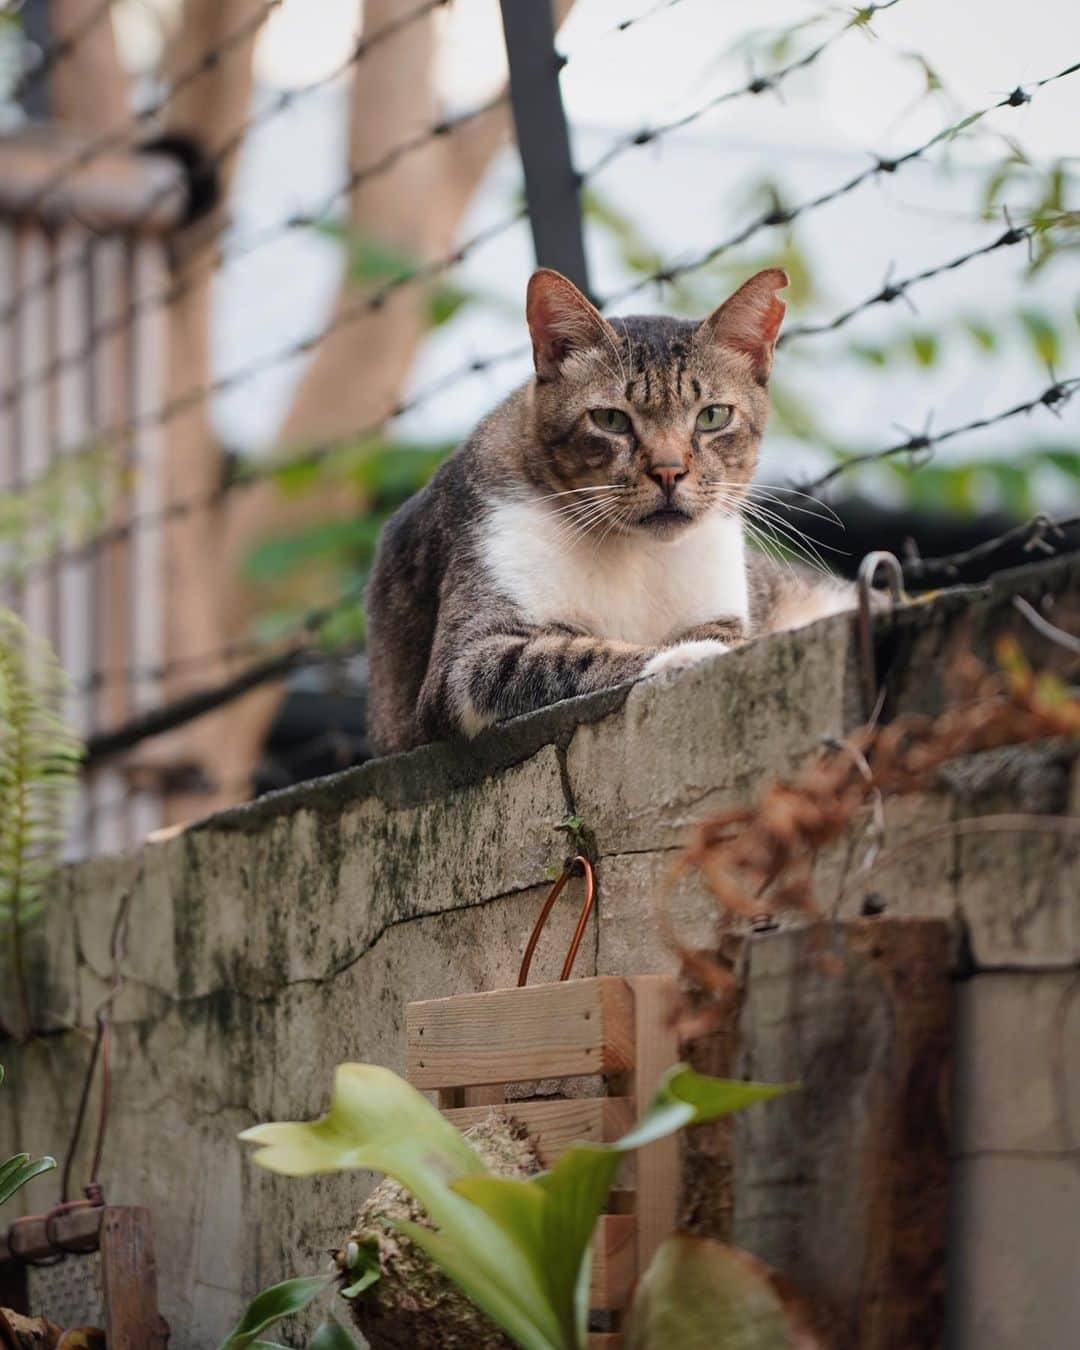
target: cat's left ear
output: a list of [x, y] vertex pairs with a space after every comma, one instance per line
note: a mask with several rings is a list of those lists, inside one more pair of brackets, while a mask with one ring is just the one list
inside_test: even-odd
[[573, 353], [613, 345], [618, 337], [600, 313], [573, 283], [556, 271], [543, 268], [533, 273], [528, 285], [526, 301], [526, 315], [532, 341], [536, 373], [540, 380], [553, 380], [559, 375], [564, 361]]
[[706, 319], [699, 328], [698, 334], [724, 346], [743, 352], [751, 357], [755, 376], [765, 380], [771, 370], [774, 348], [787, 307], [775, 293], [789, 285], [789, 275], [781, 268], [775, 267], [762, 270], [750, 278]]

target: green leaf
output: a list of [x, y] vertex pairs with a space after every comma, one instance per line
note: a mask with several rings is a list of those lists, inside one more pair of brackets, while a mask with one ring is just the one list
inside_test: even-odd
[[965, 326], [976, 345], [982, 350], [989, 353], [995, 351], [997, 346], [997, 335], [991, 327], [979, 320], [973, 318], [967, 320]]
[[798, 1083], [774, 1084], [722, 1079], [698, 1073], [686, 1065], [676, 1065], [665, 1075], [646, 1113], [631, 1130], [614, 1146], [622, 1151], [634, 1149], [663, 1137], [684, 1126], [704, 1123], [743, 1110], [750, 1106], [797, 1090]]
[[799, 1305], [780, 1294], [767, 1267], [750, 1255], [713, 1240], [680, 1235], [669, 1239], [661, 1246], [640, 1283], [630, 1312], [625, 1335], [626, 1350], [717, 1350], [793, 1350], [822, 1350]]
[[888, 362], [888, 354], [884, 348], [866, 343], [853, 342], [850, 347], [851, 353], [864, 363], [883, 368]]
[[[69, 698], [69, 683], [46, 641], [30, 632], [16, 615], [0, 608], [0, 912], [9, 917], [4, 929], [22, 928], [40, 914], [49, 879], [57, 863], [69, 804], [77, 783], [81, 743], [62, 715]], [[26, 987], [26, 972], [16, 966], [14, 985]]]
[[428, 320], [431, 327], [436, 328], [447, 323], [465, 306], [477, 298], [474, 293], [459, 287], [446, 283], [432, 290], [427, 297]]
[[250, 581], [258, 583], [276, 580], [312, 563], [327, 560], [336, 561], [359, 558], [369, 561], [373, 555], [378, 526], [368, 518], [362, 517], [352, 520], [324, 521], [297, 531], [260, 540], [247, 556], [244, 566], [245, 575]]
[[26, 1184], [37, 1176], [55, 1169], [58, 1163], [52, 1157], [46, 1156], [33, 1161], [29, 1154], [23, 1153], [15, 1156], [0, 1166], [0, 1206], [4, 1203]]
[[451, 1188], [464, 1177], [486, 1175], [484, 1164], [462, 1137], [428, 1100], [390, 1070], [371, 1065], [343, 1064], [336, 1071], [330, 1111], [317, 1122], [266, 1124], [242, 1132], [241, 1139], [261, 1146], [254, 1160], [270, 1170], [295, 1176], [367, 1168], [384, 1172], [409, 1190], [441, 1232], [420, 1237], [407, 1230], [426, 1251], [437, 1246], [439, 1265], [481, 1306], [526, 1345], [542, 1350], [571, 1350], [543, 1293], [543, 1273], [537, 1271], [485, 1213]]
[[411, 1191], [437, 1229], [401, 1221], [394, 1226], [416, 1243], [478, 1306], [528, 1350], [578, 1350], [586, 1333], [589, 1242], [623, 1154], [689, 1125], [714, 1119], [790, 1090], [791, 1086], [726, 1081], [703, 1076], [681, 1064], [665, 1076], [649, 1109], [630, 1133], [613, 1144], [568, 1148], [550, 1171], [528, 1180], [491, 1176], [461, 1136], [422, 1095], [390, 1071], [373, 1066], [347, 1064], [338, 1067], [329, 1113], [316, 1122], [261, 1125], [245, 1131], [240, 1137], [261, 1147], [254, 1159], [271, 1170], [296, 1176], [366, 1167], [385, 1172]]
[[[435, 1232], [421, 1225], [402, 1220], [392, 1225], [421, 1248], [430, 1258], [466, 1295], [472, 1302], [515, 1339], [526, 1350], [578, 1350], [577, 1341], [566, 1336], [555, 1322], [552, 1307], [544, 1298], [542, 1290], [538, 1293], [543, 1315], [530, 1317], [505, 1281], [486, 1276], [468, 1254], [452, 1229]], [[495, 1232], [507, 1258], [516, 1254], [496, 1226]]]
[[939, 351], [939, 343], [937, 337], [930, 333], [913, 333], [910, 338], [910, 345], [912, 353], [918, 364], [926, 368], [931, 367], [936, 361]]
[[330, 1316], [317, 1329], [308, 1343], [308, 1350], [359, 1350], [358, 1344], [351, 1334], [344, 1329], [337, 1320]]
[[1062, 350], [1061, 338], [1056, 327], [1050, 318], [1044, 312], [1027, 309], [1020, 312], [1019, 318], [1026, 331], [1034, 351], [1039, 360], [1048, 366], [1053, 367], [1059, 363]]
[[1062, 473], [1073, 479], [1080, 480], [1080, 451], [1067, 450], [1063, 448], [1051, 447], [1037, 453], [1037, 458], [1043, 462], [1050, 465]]
[[381, 1277], [381, 1268], [379, 1260], [377, 1243], [372, 1240], [349, 1245], [356, 1245], [356, 1254], [348, 1266], [348, 1272], [356, 1277], [351, 1284], [340, 1291], [342, 1296], [347, 1299], [355, 1298], [374, 1285]]
[[1018, 518], [1033, 514], [1035, 505], [1032, 492], [1029, 472], [1026, 466], [1001, 459], [986, 462], [986, 469], [995, 481], [1001, 501], [1002, 506]]
[[527, 1181], [487, 1176], [471, 1176], [458, 1181], [454, 1186], [491, 1216], [546, 1277], [547, 1289], [565, 1335], [582, 1337], [588, 1278], [585, 1257], [597, 1221], [623, 1155], [687, 1126], [716, 1119], [791, 1090], [793, 1085], [772, 1085], [723, 1080], [701, 1075], [685, 1065], [677, 1065], [666, 1074], [647, 1111], [629, 1132], [614, 1144], [579, 1146], [566, 1150], [551, 1170]]
[[330, 1277], [296, 1277], [274, 1285], [260, 1292], [249, 1305], [240, 1321], [222, 1344], [219, 1350], [243, 1350], [260, 1344], [259, 1334], [276, 1323], [303, 1310], [329, 1286]]

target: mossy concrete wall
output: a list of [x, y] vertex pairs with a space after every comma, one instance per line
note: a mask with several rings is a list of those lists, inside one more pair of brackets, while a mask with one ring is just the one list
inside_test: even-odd
[[[313, 1116], [325, 1106], [333, 1065], [345, 1059], [404, 1066], [403, 1009], [408, 1000], [513, 984], [523, 943], [566, 840], [555, 827], [574, 812], [594, 835], [601, 898], [576, 973], [651, 972], [674, 966], [653, 919], [653, 898], [687, 827], [708, 812], [750, 799], [773, 776], [791, 772], [829, 736], [841, 736], [861, 721], [854, 620], [843, 617], [763, 641], [693, 670], [588, 697], [496, 729], [468, 747], [435, 746], [279, 794], [151, 843], [132, 856], [99, 859], [65, 870], [53, 898], [34, 967], [37, 1019], [47, 1032], [25, 1047], [0, 1046], [10, 1077], [0, 1096], [0, 1155], [18, 1146], [63, 1154], [88, 1056], [89, 1033], [117, 962], [123, 985], [114, 1005], [114, 1100], [103, 1178], [110, 1200], [148, 1205], [154, 1213], [163, 1304], [177, 1350], [214, 1347], [254, 1290], [275, 1278], [315, 1270], [345, 1231], [369, 1184], [357, 1175], [299, 1183], [259, 1173], [234, 1138], [255, 1121]], [[954, 1344], [980, 1349], [1067, 1344], [1080, 1322], [1080, 1280], [1075, 1279], [1080, 1193], [1080, 915], [1076, 839], [1033, 831], [935, 837], [876, 881], [893, 914], [944, 916], [955, 924], [960, 977], [951, 1331]], [[1011, 596], [1055, 596], [1059, 622], [1077, 614], [1080, 563], [1063, 561], [1000, 578], [993, 587], [926, 600], [876, 624], [895, 709], [941, 707], [945, 672], [954, 644], [985, 652], [994, 632], [1016, 630], [1038, 663], [1053, 650], [1021, 622]], [[958, 764], [936, 793], [889, 807], [889, 840], [954, 819], [1003, 811], [1059, 814], [1080, 808], [1079, 778], [1069, 746], [1039, 745]], [[701, 891], [683, 890], [676, 908], [681, 934], [707, 946], [714, 939], [715, 911]], [[534, 979], [555, 978], [576, 914], [572, 902], [557, 909], [534, 968]], [[825, 903], [862, 859], [858, 846], [822, 858], [821, 896]], [[24, 1195], [35, 1211], [51, 1202], [49, 1179]]]

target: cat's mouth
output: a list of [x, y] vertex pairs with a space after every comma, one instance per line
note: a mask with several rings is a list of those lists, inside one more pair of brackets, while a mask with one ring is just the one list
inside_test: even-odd
[[692, 522], [693, 518], [688, 512], [674, 505], [666, 505], [638, 519], [636, 525], [658, 534], [671, 535]]
[[694, 517], [679, 506], [661, 506], [646, 516], [641, 516], [637, 524], [650, 526], [661, 525], [665, 526], [678, 525], [688, 525]]

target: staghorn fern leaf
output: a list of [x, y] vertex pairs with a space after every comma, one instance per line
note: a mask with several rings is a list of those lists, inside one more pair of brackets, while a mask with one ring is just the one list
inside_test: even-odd
[[25, 928], [40, 915], [65, 831], [66, 810], [75, 785], [83, 748], [63, 715], [69, 685], [47, 642], [31, 634], [14, 614], [0, 609], [0, 942], [8, 946], [26, 1034], [31, 1030], [22, 939]]

